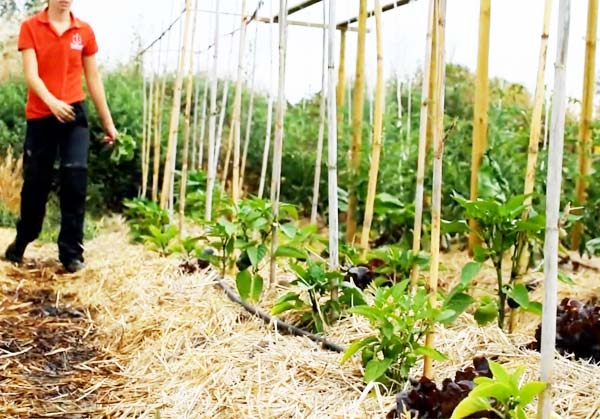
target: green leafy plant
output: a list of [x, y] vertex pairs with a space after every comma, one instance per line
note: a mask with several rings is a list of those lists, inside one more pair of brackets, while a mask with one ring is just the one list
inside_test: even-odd
[[494, 378], [482, 377], [474, 378], [475, 386], [468, 396], [459, 403], [452, 415], [451, 419], [462, 419], [479, 412], [491, 412], [501, 419], [528, 419], [524, 408], [533, 401], [535, 397], [544, 391], [547, 383], [536, 381], [523, 384], [522, 380], [526, 367], [520, 367], [510, 373], [498, 363], [490, 361], [489, 365]]
[[[278, 299], [270, 312], [275, 315], [290, 311], [300, 313], [300, 322], [301, 326], [310, 328], [322, 334], [326, 325], [332, 324], [347, 308], [365, 303], [362, 293], [353, 284], [341, 281], [342, 274], [338, 272], [327, 272], [324, 263], [308, 260], [306, 267], [293, 262], [290, 266], [296, 277], [292, 285], [298, 287], [300, 291], [290, 291]], [[336, 288], [337, 292], [331, 293], [332, 287]]]
[[166, 256], [172, 253], [172, 243], [178, 234], [178, 228], [172, 225], [166, 225], [161, 227], [157, 227], [153, 225], [148, 225], [149, 234], [143, 235], [142, 238], [152, 249], [158, 251], [161, 256]]
[[133, 160], [137, 146], [134, 138], [126, 133], [120, 133], [114, 143], [111, 153], [110, 157], [111, 161], [115, 163], [119, 163]]
[[384, 275], [395, 283], [401, 280], [409, 278], [412, 270], [415, 265], [424, 268], [428, 266], [429, 260], [428, 256], [424, 253], [415, 253], [412, 251], [396, 245], [384, 246], [369, 252], [367, 256], [369, 265], [374, 267], [373, 269], [375, 273]]
[[169, 224], [169, 217], [167, 211], [163, 210], [156, 202], [141, 198], [124, 201], [124, 214], [127, 220], [127, 223], [130, 228], [130, 232], [134, 240], [138, 242], [142, 241], [142, 236], [147, 236], [151, 234], [150, 225], [160, 229]]
[[[497, 299], [494, 303], [490, 298], [484, 298], [475, 316], [478, 321], [484, 323], [497, 319], [499, 327], [503, 329], [507, 304], [509, 297], [524, 309], [537, 314], [541, 314], [541, 304], [529, 300], [527, 290], [524, 285], [513, 283], [513, 279], [505, 281], [502, 273], [505, 254], [512, 249], [518, 249], [517, 245], [520, 235], [526, 235], [532, 239], [541, 240], [544, 229], [544, 217], [539, 214], [532, 213], [528, 220], [524, 220], [520, 217], [525, 207], [525, 195], [515, 196], [504, 202], [497, 198], [481, 198], [475, 201], [470, 201], [455, 193], [454, 198], [465, 210], [465, 218], [476, 220], [477, 226], [474, 230], [484, 246], [476, 246], [474, 253], [475, 261], [481, 263], [490, 260], [495, 268], [497, 281]], [[520, 255], [512, 253], [512, 265], [518, 264]], [[464, 232], [468, 231], [469, 227], [463, 222]], [[495, 315], [491, 315], [495, 304]]]
[[388, 288], [376, 288], [373, 304], [357, 306], [349, 309], [349, 312], [362, 316], [369, 320], [376, 333], [353, 343], [344, 354], [341, 362], [344, 363], [357, 352], [361, 351], [362, 363], [365, 369], [364, 378], [366, 382], [376, 381], [391, 385], [398, 385], [407, 379], [411, 369], [421, 356], [427, 355], [437, 360], [445, 360], [444, 355], [434, 349], [424, 346], [422, 341], [426, 334], [432, 329], [436, 322], [446, 322], [455, 315], [454, 311], [437, 309], [431, 306], [429, 294], [424, 288], [418, 288], [414, 294], [408, 292], [409, 281], [404, 280]]

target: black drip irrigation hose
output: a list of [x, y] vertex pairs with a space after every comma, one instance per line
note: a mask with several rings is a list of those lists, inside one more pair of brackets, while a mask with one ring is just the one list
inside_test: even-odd
[[267, 324], [271, 325], [274, 324], [278, 328], [276, 329], [288, 334], [300, 337], [305, 337], [315, 342], [320, 343], [323, 348], [332, 351], [341, 353], [345, 352], [346, 347], [329, 341], [323, 337], [309, 332], [284, 322], [249, 304], [243, 301], [238, 294], [231, 289], [222, 279], [218, 278], [215, 281], [226, 294], [230, 300], [240, 305], [251, 314], [262, 319]]

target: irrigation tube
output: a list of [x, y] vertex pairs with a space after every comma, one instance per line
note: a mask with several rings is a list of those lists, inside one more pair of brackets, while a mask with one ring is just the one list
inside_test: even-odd
[[305, 337], [315, 342], [320, 343], [323, 348], [332, 351], [342, 353], [346, 351], [346, 347], [329, 341], [325, 338], [309, 332], [284, 322], [249, 304], [243, 301], [236, 292], [235, 292], [220, 278], [215, 279], [217, 285], [224, 291], [230, 300], [240, 305], [250, 313], [255, 316], [260, 318], [267, 324], [276, 326], [276, 329], [285, 333], [300, 337]]

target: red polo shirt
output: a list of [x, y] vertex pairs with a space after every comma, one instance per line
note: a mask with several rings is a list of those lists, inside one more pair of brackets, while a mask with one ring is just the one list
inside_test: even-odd
[[[18, 50], [35, 49], [38, 65], [38, 73], [48, 89], [56, 98], [70, 104], [84, 100], [85, 96], [82, 85], [83, 63], [83, 57], [93, 55], [98, 51], [95, 35], [90, 25], [76, 18], [71, 13], [71, 26], [60, 36], [48, 19], [48, 13], [47, 9], [22, 22], [18, 43]], [[26, 119], [35, 119], [53, 115], [47, 105], [29, 88], [26, 109]]]

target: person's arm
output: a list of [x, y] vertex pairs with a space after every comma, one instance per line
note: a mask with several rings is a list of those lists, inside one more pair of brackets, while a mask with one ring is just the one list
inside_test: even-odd
[[60, 122], [69, 122], [75, 120], [75, 113], [73, 108], [66, 103], [57, 99], [48, 89], [43, 81], [40, 77], [38, 71], [38, 64], [36, 55], [34, 49], [26, 49], [21, 51], [22, 53], [25, 79], [29, 88], [45, 103]]
[[110, 143], [116, 140], [118, 133], [116, 129], [107, 103], [106, 96], [103, 84], [94, 55], [90, 55], [88, 56], [83, 56], [83, 62], [84, 70], [88, 91], [98, 113], [100, 120], [105, 132], [105, 140]]

